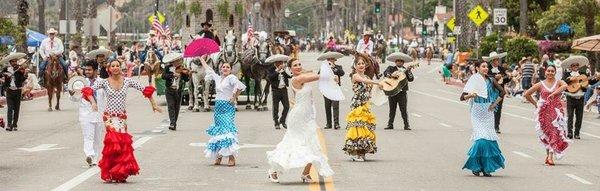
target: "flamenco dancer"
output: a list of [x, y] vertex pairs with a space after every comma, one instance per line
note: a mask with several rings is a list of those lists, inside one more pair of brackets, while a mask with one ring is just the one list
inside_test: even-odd
[[[545, 73], [546, 79], [537, 83], [525, 93], [525, 98], [537, 108], [536, 115], [536, 131], [539, 139], [546, 149], [547, 157], [546, 155], [545, 164], [550, 166], [554, 165], [553, 158], [560, 159], [569, 145], [570, 140], [567, 139], [567, 128], [560, 98], [567, 85], [564, 81], [555, 78], [556, 70], [556, 66], [550, 65], [546, 68]], [[535, 92], [539, 92], [540, 98], [537, 102], [532, 95]]]
[[470, 169], [475, 176], [482, 176], [490, 177], [493, 172], [500, 168], [504, 168], [504, 158], [497, 143], [498, 137], [495, 131], [494, 124], [494, 112], [501, 101], [505, 93], [502, 87], [493, 78], [488, 76], [488, 64], [484, 62], [475, 62], [477, 73], [472, 75], [467, 82], [463, 90], [460, 100], [463, 101], [471, 99], [471, 122], [473, 126], [473, 132], [471, 138], [473, 144], [468, 153], [468, 159], [462, 169]]
[[370, 93], [373, 85], [378, 86], [380, 85], [365, 75], [366, 61], [367, 57], [362, 56], [358, 56], [357, 61], [354, 66], [355, 70], [351, 76], [351, 79], [353, 84], [352, 89], [354, 93], [351, 104], [351, 109], [352, 109], [346, 118], [347, 122], [347, 132], [343, 149], [346, 153], [350, 155], [353, 161], [365, 161], [365, 154], [369, 153], [374, 154], [377, 150], [376, 143], [376, 136], [374, 131], [376, 126], [376, 119], [374, 114], [370, 110], [369, 100], [371, 99]]
[[[329, 166], [327, 157], [321, 152], [321, 148], [317, 138], [317, 130], [318, 126], [315, 120], [315, 110], [311, 93], [311, 88], [307, 83], [313, 82], [319, 80], [320, 82], [328, 80], [333, 80], [333, 73], [331, 70], [324, 72], [324, 68], [329, 68], [329, 66], [322, 67], [321, 76], [314, 73], [304, 73], [302, 65], [298, 59], [293, 58], [288, 61], [288, 65], [291, 69], [293, 76], [291, 82], [295, 103], [294, 107], [289, 111], [287, 120], [288, 128], [281, 142], [277, 144], [275, 149], [266, 153], [270, 168], [268, 172], [270, 181], [277, 183], [279, 182], [279, 176], [281, 172], [296, 168], [304, 168], [301, 177], [302, 182], [313, 182], [312, 178], [309, 174], [312, 165], [315, 165], [320, 175], [326, 177], [333, 175], [333, 171]], [[331, 93], [338, 93], [343, 97], [338, 86], [337, 90], [333, 84], [331, 87], [325, 87], [319, 86], [322, 93], [327, 96]], [[340, 100], [344, 98], [330, 96], [329, 99]], [[329, 77], [325, 77], [328, 73]]]
[[214, 116], [214, 121], [205, 132], [211, 137], [207, 144], [205, 151], [205, 157], [215, 160], [214, 165], [220, 165], [223, 157], [228, 157], [228, 166], [235, 166], [236, 164], [235, 156], [239, 149], [238, 130], [234, 122], [237, 98], [241, 92], [245, 90], [246, 87], [235, 75], [231, 74], [231, 66], [228, 62], [221, 65], [220, 70], [221, 75], [216, 74], [207, 64], [204, 57], [200, 59], [200, 60], [204, 68], [206, 68], [206, 75], [205, 80], [214, 80], [215, 84], [216, 94]]
[[126, 105], [127, 89], [132, 88], [141, 91], [146, 98], [148, 98], [154, 112], [162, 113], [162, 111], [157, 105], [152, 96], [156, 88], [150, 86], [143, 87], [140, 83], [130, 78], [123, 77], [121, 69], [122, 63], [117, 60], [113, 60], [109, 65], [108, 69], [110, 77], [106, 79], [102, 79], [95, 81], [92, 87], [86, 87], [82, 89], [82, 95], [87, 101], [91, 102], [93, 111], [98, 111], [98, 106], [94, 96], [94, 92], [101, 89], [104, 90], [106, 98], [106, 106], [103, 116], [103, 120], [106, 127], [106, 134], [104, 140], [104, 147], [102, 151], [102, 157], [99, 163], [102, 179], [107, 182], [113, 182], [122, 183], [126, 182], [127, 177], [131, 175], [137, 175], [139, 171], [139, 167], [135, 158], [132, 145], [132, 136], [128, 132]]

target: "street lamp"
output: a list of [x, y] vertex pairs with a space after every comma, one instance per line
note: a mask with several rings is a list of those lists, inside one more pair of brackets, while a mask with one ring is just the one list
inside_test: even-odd
[[257, 3], [254, 3], [253, 8], [254, 8], [254, 12], [256, 15], [255, 22], [254, 20], [255, 24], [255, 28], [258, 29], [260, 28], [259, 23], [259, 18], [260, 10], [261, 6], [259, 2], [255, 2]]

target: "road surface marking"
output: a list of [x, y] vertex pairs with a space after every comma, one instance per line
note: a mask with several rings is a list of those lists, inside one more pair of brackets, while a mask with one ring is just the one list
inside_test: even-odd
[[[317, 170], [314, 165], [313, 165], [310, 173], [312, 178], [313, 177], [318, 177], [318, 184], [315, 183], [309, 184], [309, 190], [312, 191], [320, 190], [323, 191], [329, 190], [330, 191], [335, 191], [334, 181], [332, 176], [330, 177], [323, 177], [319, 175]], [[317, 128], [317, 136], [319, 139], [320, 146], [321, 148], [321, 152], [327, 157], [328, 157], [326, 144], [324, 136], [321, 130], [321, 128]]]
[[582, 134], [596, 138], [600, 139], [600, 136], [585, 132], [582, 132]]
[[439, 125], [446, 127], [450, 127], [452, 126], [444, 123], [439, 123]]
[[[446, 101], [463, 105], [469, 105], [469, 104], [462, 102], [446, 98], [434, 95], [419, 91], [415, 90], [411, 90], [411, 92], [415, 92], [415, 93], [427, 96]], [[531, 118], [525, 117], [524, 117], [521, 115], [511, 113], [504, 111], [502, 113], [503, 115], [507, 115], [513, 117], [535, 122], [535, 120]], [[596, 138], [600, 139], [600, 136], [592, 134], [585, 132], [580, 132], [583, 134]], [[584, 120], [583, 123], [586, 123], [595, 125], [600, 126], [600, 124], [599, 123], [589, 122]], [[520, 107], [516, 106], [512, 106], [513, 107], [515, 107], [525, 109], [525, 108]], [[532, 112], [534, 111], [532, 110], [527, 110]], [[511, 106], [512, 105], [505, 105], [507, 106]]]
[[151, 132], [156, 133], [162, 132], [164, 130], [157, 129], [156, 130], [152, 130]]
[[527, 154], [517, 151], [512, 151], [512, 153], [519, 155], [526, 158], [533, 158], [533, 157]]
[[61, 147], [55, 148], [53, 148], [59, 144], [42, 144], [31, 148], [19, 148], [17, 149], [29, 152], [36, 152], [41, 151], [56, 150], [63, 149], [66, 147]]
[[[53, 189], [51, 190], [54, 191], [65, 191], [70, 190], [74, 188], [78, 185], [82, 183], [91, 177], [99, 173], [100, 169], [96, 166], [85, 171], [72, 179]], [[134, 149], [138, 148], [152, 138], [153, 137], [142, 137], [134, 142], [133, 145]]]
[[413, 116], [418, 117], [423, 117], [420, 115], [415, 113], [411, 113]]
[[564, 174], [568, 177], [575, 180], [580, 182], [581, 183], [588, 185], [592, 185], [594, 184], [584, 179], [573, 174]]

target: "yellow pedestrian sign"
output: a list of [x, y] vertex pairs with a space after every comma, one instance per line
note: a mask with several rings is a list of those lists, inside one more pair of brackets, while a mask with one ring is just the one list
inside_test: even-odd
[[478, 27], [487, 19], [489, 15], [484, 8], [479, 5], [476, 6], [476, 7], [471, 10], [468, 14], [468, 16]]
[[454, 32], [455, 22], [455, 17], [452, 17], [446, 24], [447, 27], [453, 32]]
[[[163, 24], [165, 21], [165, 17], [163, 13], [159, 12], [158, 13], [158, 17], [159, 23]], [[156, 14], [153, 14], [148, 17], [148, 22], [149, 20], [150, 25], [152, 25], [155, 15]]]

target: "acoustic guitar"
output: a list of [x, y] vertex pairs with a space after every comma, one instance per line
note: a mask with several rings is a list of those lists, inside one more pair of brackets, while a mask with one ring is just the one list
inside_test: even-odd
[[[398, 78], [392, 78], [384, 77], [379, 83], [382, 87], [382, 89], [387, 96], [393, 96], [397, 94], [408, 84], [408, 80], [406, 78], [405, 72], [399, 72], [399, 74]], [[409, 70], [414, 67], [419, 67], [419, 62], [411, 64], [405, 69]]]
[[572, 77], [570, 82], [567, 87], [567, 91], [571, 93], [576, 93], [583, 88], [586, 88], [589, 84], [589, 80], [587, 76], [585, 75], [578, 75], [580, 76]]

